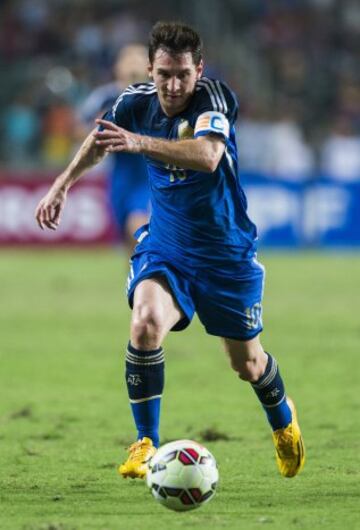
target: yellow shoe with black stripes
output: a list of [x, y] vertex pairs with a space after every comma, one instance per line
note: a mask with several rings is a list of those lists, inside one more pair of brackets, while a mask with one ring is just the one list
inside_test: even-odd
[[119, 466], [118, 471], [124, 478], [130, 477], [131, 478], [138, 478], [142, 479], [145, 478], [149, 462], [156, 452], [156, 449], [153, 444], [151, 439], [147, 437], [143, 437], [142, 439], [135, 442], [128, 449], [129, 453], [128, 460]]
[[295, 406], [293, 402], [290, 398], [287, 398], [287, 402], [292, 412], [292, 421], [287, 427], [273, 431], [273, 439], [276, 450], [276, 458], [278, 467], [281, 474], [285, 477], [289, 478], [293, 477], [299, 473], [304, 465], [305, 461], [305, 449], [297, 418]]

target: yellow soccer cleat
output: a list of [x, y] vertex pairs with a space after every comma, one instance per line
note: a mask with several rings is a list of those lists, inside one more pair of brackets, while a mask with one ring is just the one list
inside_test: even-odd
[[298, 474], [304, 465], [305, 461], [305, 449], [297, 418], [296, 410], [294, 404], [290, 398], [287, 398], [287, 402], [292, 412], [292, 421], [287, 427], [273, 431], [273, 439], [276, 450], [276, 458], [278, 467], [280, 472], [284, 477], [290, 478]]
[[124, 478], [130, 477], [131, 478], [145, 478], [149, 462], [156, 452], [156, 448], [154, 447], [151, 439], [147, 437], [143, 437], [142, 439], [134, 443], [128, 448], [129, 454], [128, 459], [123, 464], [119, 466], [118, 471]]

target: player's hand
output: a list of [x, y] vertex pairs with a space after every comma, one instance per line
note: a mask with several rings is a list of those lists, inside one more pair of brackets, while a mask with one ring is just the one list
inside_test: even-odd
[[96, 140], [95, 144], [104, 147], [106, 152], [117, 152], [140, 153], [142, 145], [142, 135], [132, 133], [124, 129], [109, 121], [97, 118], [96, 123], [102, 126], [103, 130], [94, 132], [94, 136]]
[[63, 189], [51, 188], [47, 194], [43, 197], [36, 208], [35, 217], [40, 228], [43, 229], [46, 227], [52, 230], [56, 230], [60, 222], [60, 216], [65, 204], [66, 198], [66, 193]]

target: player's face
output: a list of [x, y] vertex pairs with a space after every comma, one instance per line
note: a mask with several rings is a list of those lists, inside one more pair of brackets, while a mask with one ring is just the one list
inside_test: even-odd
[[194, 63], [191, 52], [182, 53], [175, 56], [171, 55], [163, 49], [158, 49], [155, 54], [153, 63], [149, 67], [149, 74], [153, 79], [158, 91], [158, 95], [161, 106], [166, 115], [170, 117], [176, 115], [186, 108], [195, 89], [196, 81], [201, 77], [203, 70], [203, 65], [202, 61], [197, 67]]

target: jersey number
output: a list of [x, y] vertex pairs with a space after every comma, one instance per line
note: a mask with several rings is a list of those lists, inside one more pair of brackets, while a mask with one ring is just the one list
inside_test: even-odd
[[177, 180], [183, 181], [184, 180], [188, 177], [187, 176], [186, 170], [178, 168], [175, 166], [170, 166], [169, 169], [171, 170], [170, 175], [170, 183], [172, 183], [176, 181]]

